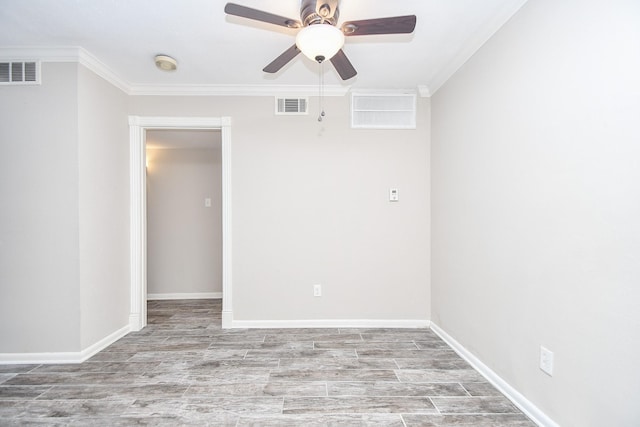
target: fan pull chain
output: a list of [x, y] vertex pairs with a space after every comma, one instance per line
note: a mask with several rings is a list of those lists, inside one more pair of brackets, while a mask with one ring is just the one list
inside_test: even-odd
[[323, 65], [323, 61], [319, 61], [319, 107], [320, 113], [318, 117], [318, 122], [322, 122], [323, 118], [325, 115], [324, 106], [323, 108], [324, 98], [324, 86]]

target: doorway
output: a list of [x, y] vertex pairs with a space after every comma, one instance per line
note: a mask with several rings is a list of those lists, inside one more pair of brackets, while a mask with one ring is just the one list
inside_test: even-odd
[[147, 324], [147, 199], [146, 166], [146, 139], [147, 131], [168, 130], [210, 130], [219, 132], [221, 149], [222, 222], [222, 328], [232, 328], [232, 298], [231, 273], [232, 269], [231, 252], [231, 119], [227, 117], [216, 118], [198, 117], [151, 117], [129, 116], [130, 136], [130, 275], [131, 297], [129, 325], [132, 331], [139, 331]]
[[146, 132], [147, 246], [147, 300], [186, 299], [222, 299], [222, 294], [221, 155], [221, 132], [217, 130], [202, 129], [194, 130], [163, 130], [146, 130]]

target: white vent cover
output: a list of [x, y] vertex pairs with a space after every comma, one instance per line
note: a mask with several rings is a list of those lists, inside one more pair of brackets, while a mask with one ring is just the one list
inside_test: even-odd
[[352, 99], [351, 124], [352, 128], [375, 129], [416, 129], [416, 94], [372, 94], [352, 93]]
[[4, 85], [15, 84], [40, 84], [40, 63], [37, 61], [29, 61], [25, 62], [17, 61], [0, 61], [0, 84]]
[[308, 114], [308, 98], [276, 98], [275, 113], [278, 115], [304, 115]]

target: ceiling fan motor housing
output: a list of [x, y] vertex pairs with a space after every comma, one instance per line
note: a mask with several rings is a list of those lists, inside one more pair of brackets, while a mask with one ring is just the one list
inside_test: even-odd
[[304, 26], [323, 23], [336, 26], [339, 17], [338, 0], [301, 0], [301, 9], [300, 14]]

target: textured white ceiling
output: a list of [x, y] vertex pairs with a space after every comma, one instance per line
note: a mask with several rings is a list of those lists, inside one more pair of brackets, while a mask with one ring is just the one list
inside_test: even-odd
[[[263, 73], [262, 68], [294, 43], [295, 31], [227, 15], [223, 11], [226, 1], [212, 0], [3, 0], [0, 9], [0, 49], [8, 47], [82, 47], [106, 65], [114, 75], [131, 86], [200, 86], [213, 85], [235, 87], [246, 85], [315, 85], [318, 80], [318, 65], [300, 55], [275, 75]], [[343, 87], [369, 89], [415, 89], [420, 86], [424, 92], [433, 92], [523, 5], [526, 0], [342, 0], [340, 4], [340, 23], [344, 21], [411, 14], [417, 15], [416, 31], [410, 35], [366, 36], [347, 38], [344, 50], [359, 73], [356, 77], [345, 82], [341, 81], [329, 63], [325, 64], [325, 84]], [[256, 0], [234, 0], [239, 4], [294, 18], [299, 18], [299, 0], [264, 1]], [[171, 55], [179, 61], [179, 71], [170, 73], [160, 71], [154, 66], [153, 57], [160, 53]]]

